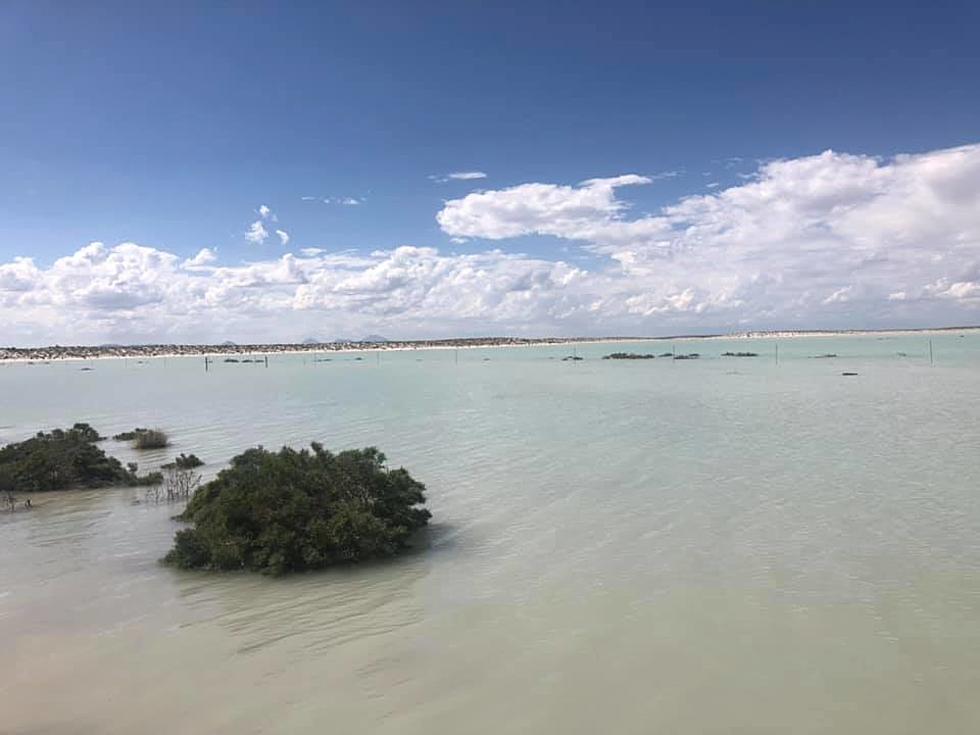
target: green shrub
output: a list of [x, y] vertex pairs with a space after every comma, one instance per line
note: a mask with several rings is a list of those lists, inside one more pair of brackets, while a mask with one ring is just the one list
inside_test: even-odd
[[173, 462], [162, 465], [163, 469], [169, 469], [174, 468], [182, 470], [187, 470], [196, 468], [201, 466], [205, 463], [194, 454], [186, 455], [182, 452]]
[[[118, 460], [105, 454], [95, 443], [103, 439], [89, 424], [77, 423], [68, 430], [56, 429], [47, 433], [41, 432], [26, 441], [7, 445], [0, 449], [0, 490], [15, 492], [30, 492], [56, 490], [74, 487], [97, 487], [140, 484], [153, 481], [155, 476], [138, 477], [134, 469], [124, 468]], [[163, 481], [161, 476], [156, 481]]]
[[134, 448], [142, 450], [163, 448], [169, 445], [169, 438], [163, 431], [156, 429], [147, 429], [136, 433], [134, 444]]
[[148, 431], [144, 428], [135, 428], [134, 430], [115, 434], [112, 438], [117, 441], [132, 441], [136, 439], [138, 434]]
[[284, 446], [278, 453], [255, 447], [233, 458], [229, 468], [195, 492], [181, 518], [194, 526], [177, 532], [173, 548], [163, 561], [180, 568], [243, 569], [279, 574], [392, 555], [404, 549], [411, 534], [426, 525], [431, 515], [424, 507], [424, 486], [403, 469], [387, 470], [384, 455], [375, 448], [332, 453], [313, 443], [310, 450], [295, 450]]

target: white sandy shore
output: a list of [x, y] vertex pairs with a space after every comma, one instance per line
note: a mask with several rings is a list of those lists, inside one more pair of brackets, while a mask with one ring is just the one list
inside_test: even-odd
[[[3, 356], [4, 349], [0, 348], [0, 364], [11, 363], [111, 360], [126, 359], [148, 360], [174, 358], [220, 358], [233, 357], [257, 359], [266, 356], [306, 354], [311, 355], [411, 351], [448, 351], [453, 350], [549, 347], [615, 343], [642, 343], [646, 342], [728, 340], [783, 340], [809, 338], [844, 338], [848, 337], [942, 335], [980, 332], [980, 326], [896, 330], [780, 331], [752, 331], [740, 333], [707, 335], [682, 335], [654, 337], [554, 338], [531, 339], [520, 342], [506, 342], [507, 338], [489, 339], [485, 342], [461, 340], [459, 344], [423, 341], [362, 344], [354, 343], [324, 343], [320, 345], [281, 344], [255, 345], [244, 345], [222, 349], [218, 346], [206, 345], [217, 349], [198, 352], [150, 352], [155, 348], [163, 345], [114, 346], [105, 348], [77, 346], [65, 347], [27, 348], [33, 355], [10, 357]], [[58, 355], [48, 354], [60, 349], [67, 351], [75, 349], [89, 349], [97, 351], [89, 355]], [[189, 349], [196, 349], [196, 345], [185, 345]]]

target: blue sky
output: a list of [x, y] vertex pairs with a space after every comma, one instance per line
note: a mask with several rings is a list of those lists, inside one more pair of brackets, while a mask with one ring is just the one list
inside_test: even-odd
[[[637, 218], [693, 195], [708, 195], [752, 181], [768, 160], [803, 160], [829, 149], [888, 162], [895, 154], [922, 154], [975, 144], [980, 138], [979, 6], [975, 3], [877, 6], [827, 2], [720, 3], [673, 7], [641, 3], [328, 3], [194, 4], [8, 2], [0, 6], [0, 264], [27, 257], [40, 271], [91, 243], [134, 243], [185, 258], [209, 248], [212, 267], [267, 261], [307, 248], [368, 254], [408, 246], [436, 249], [442, 257], [501, 251], [599, 272], [621, 261], [600, 243], [538, 227], [511, 237], [488, 237], [485, 228], [440, 225], [436, 217], [448, 201], [530, 183], [572, 186], [586, 179], [641, 174], [652, 182], [615, 190], [622, 201], [602, 216]], [[351, 325], [421, 332], [427, 312], [406, 313], [400, 323], [389, 304], [369, 319], [349, 303], [328, 317]], [[532, 323], [481, 312], [465, 331], [495, 324], [554, 332], [601, 329], [603, 323], [561, 322], [553, 303], [548, 317]], [[65, 330], [21, 307], [13, 340], [54, 336]], [[260, 247], [244, 238], [261, 204], [275, 214], [267, 229], [289, 232], [285, 249], [273, 234]], [[104, 316], [106, 331], [143, 336], [135, 305]], [[729, 314], [704, 321], [706, 326], [779, 320], [776, 303], [765, 316]], [[679, 283], [638, 286], [636, 296], [655, 290], [667, 301], [687, 288]], [[439, 181], [437, 177], [468, 171], [485, 172], [485, 179]], [[634, 324], [640, 332], [661, 326], [647, 309]], [[929, 273], [952, 283], [972, 283], [969, 273]], [[971, 223], [949, 236], [957, 243], [973, 232]], [[822, 320], [872, 320], [854, 312]], [[633, 325], [617, 311], [615, 326]]]

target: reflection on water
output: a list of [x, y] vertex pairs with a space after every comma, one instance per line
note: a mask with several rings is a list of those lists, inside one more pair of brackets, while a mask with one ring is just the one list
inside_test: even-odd
[[[89, 373], [72, 364], [0, 366], [0, 442], [85, 419], [107, 434], [142, 425], [163, 426], [176, 441], [171, 450], [142, 454], [110, 440], [107, 450], [148, 469], [181, 451], [198, 453], [210, 474], [245, 446], [322, 441], [331, 449], [376, 444], [427, 483], [435, 523], [418, 551], [395, 561], [274, 580], [254, 575], [179, 573], [156, 564], [173, 537], [175, 508], [138, 503], [138, 490], [78, 491], [37, 496], [35, 511], [0, 515], [0, 669], [0, 732], [132, 733], [217, 732], [525, 733], [666, 732], [918, 733], [979, 731], [980, 633], [980, 462], [980, 337], [934, 337], [936, 365], [930, 368], [925, 337], [812, 339], [780, 343], [778, 366], [771, 343], [686, 342], [678, 351], [702, 353], [700, 361], [599, 361], [598, 356], [630, 345], [578, 346], [583, 362], [560, 362], [564, 347], [461, 351], [405, 353], [319, 363], [279, 356], [266, 368], [219, 364], [207, 375], [196, 360], [96, 362]], [[725, 350], [759, 351], [759, 358], [717, 358]]]

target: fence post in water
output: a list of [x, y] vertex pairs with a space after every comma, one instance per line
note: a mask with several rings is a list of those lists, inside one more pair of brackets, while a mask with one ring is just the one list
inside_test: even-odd
[[266, 368], [268, 368], [268, 357], [267, 353], [264, 357], [264, 363]]
[[929, 349], [930, 363], [931, 367], [934, 363], [933, 356], [933, 346], [932, 339], [930, 339], [929, 342]]
[[779, 348], [778, 341], [775, 345], [775, 362], [778, 366], [779, 362]]
[[209, 368], [209, 359], [207, 355], [204, 356], [205, 371], [208, 372]]

